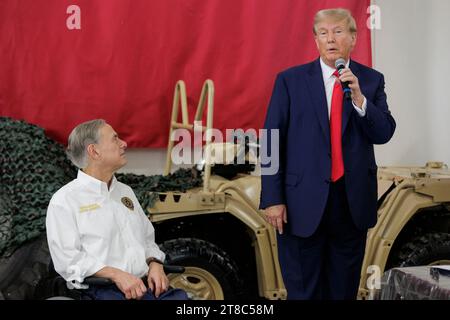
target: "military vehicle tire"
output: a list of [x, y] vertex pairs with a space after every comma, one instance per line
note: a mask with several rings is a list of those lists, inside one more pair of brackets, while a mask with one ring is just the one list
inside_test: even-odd
[[203, 240], [192, 238], [181, 238], [165, 241], [161, 246], [161, 250], [166, 253], [166, 263], [185, 266], [186, 271], [182, 274], [172, 274], [168, 275], [171, 287], [180, 288], [186, 290], [191, 299], [207, 300], [240, 299], [243, 291], [243, 281], [241, 280], [238, 268], [236, 264], [227, 253], [212, 243]]
[[416, 238], [409, 242], [403, 245], [399, 251], [397, 264], [395, 265], [401, 267], [425, 265], [446, 264], [450, 263], [450, 233], [441, 233], [437, 232], [435, 233], [429, 233]]
[[25, 244], [14, 252], [10, 257], [0, 259], [0, 296], [8, 300], [34, 299], [35, 290], [40, 280], [46, 277], [48, 273], [48, 267], [51, 260], [45, 235], [43, 235], [31, 242]]

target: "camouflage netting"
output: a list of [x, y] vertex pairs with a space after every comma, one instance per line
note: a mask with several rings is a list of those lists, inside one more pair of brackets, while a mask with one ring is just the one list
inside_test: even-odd
[[38, 237], [45, 229], [45, 216], [48, 203], [53, 193], [76, 176], [76, 171], [72, 164], [67, 160], [62, 146], [45, 136], [43, 129], [37, 126], [7, 118], [0, 118], [0, 223], [0, 256], [8, 256], [25, 241]]
[[150, 176], [131, 174], [132, 173], [124, 174], [116, 174], [116, 178], [120, 181], [130, 186], [134, 191], [143, 209], [144, 208], [152, 207], [154, 203], [157, 199], [158, 195], [153, 193], [149, 193], [149, 191], [156, 191], [160, 192], [171, 191], [179, 191], [184, 192], [189, 189], [200, 186], [202, 183], [202, 179], [199, 171], [194, 168], [190, 169], [179, 169], [173, 173], [167, 176], [157, 175]]
[[[61, 187], [76, 177], [77, 170], [66, 157], [63, 146], [46, 136], [43, 129], [34, 125], [4, 117], [0, 117], [0, 258], [10, 256], [20, 245], [29, 240], [36, 238], [45, 231], [45, 217], [48, 203], [54, 193]], [[160, 175], [150, 176], [127, 174], [118, 174], [117, 178], [133, 188], [143, 208], [151, 206], [156, 199], [156, 195], [151, 195], [147, 191], [164, 191], [175, 190], [184, 191], [189, 188], [201, 185], [202, 180], [199, 173], [194, 169], [181, 169], [166, 177]]]

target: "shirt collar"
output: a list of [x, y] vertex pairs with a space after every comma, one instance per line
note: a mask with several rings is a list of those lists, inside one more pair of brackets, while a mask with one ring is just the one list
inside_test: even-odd
[[[336, 69], [334, 68], [332, 68], [323, 62], [322, 58], [320, 58], [320, 62], [323, 78], [325, 80], [327, 80], [331, 78]], [[346, 62], [346, 68], [348, 68], [349, 67], [350, 59]]]
[[109, 190], [108, 189], [107, 183], [106, 183], [91, 176], [83, 172], [82, 170], [78, 170], [77, 179], [79, 181], [84, 185], [90, 190], [96, 193], [101, 194], [107, 194], [113, 190], [117, 182], [117, 178], [113, 175], [112, 181]]

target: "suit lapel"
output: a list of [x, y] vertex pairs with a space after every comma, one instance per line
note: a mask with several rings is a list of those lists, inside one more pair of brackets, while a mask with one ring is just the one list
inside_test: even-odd
[[[343, 106], [342, 125], [342, 135], [343, 135], [348, 124], [351, 115], [354, 110], [354, 108], [351, 100], [344, 100]], [[350, 64], [349, 66], [354, 75], [359, 79], [359, 70], [356, 64], [351, 60], [350, 59]]]
[[314, 109], [317, 116], [324, 135], [329, 146], [330, 144], [330, 130], [327, 104], [322, 72], [319, 59], [312, 63], [308, 73], [309, 79], [307, 79], [307, 84], [311, 98], [314, 103]]

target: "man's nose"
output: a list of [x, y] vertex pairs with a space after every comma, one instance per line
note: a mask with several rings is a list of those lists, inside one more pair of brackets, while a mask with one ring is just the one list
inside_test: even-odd
[[328, 34], [327, 39], [327, 43], [334, 43], [335, 41], [334, 33], [332, 32]]

